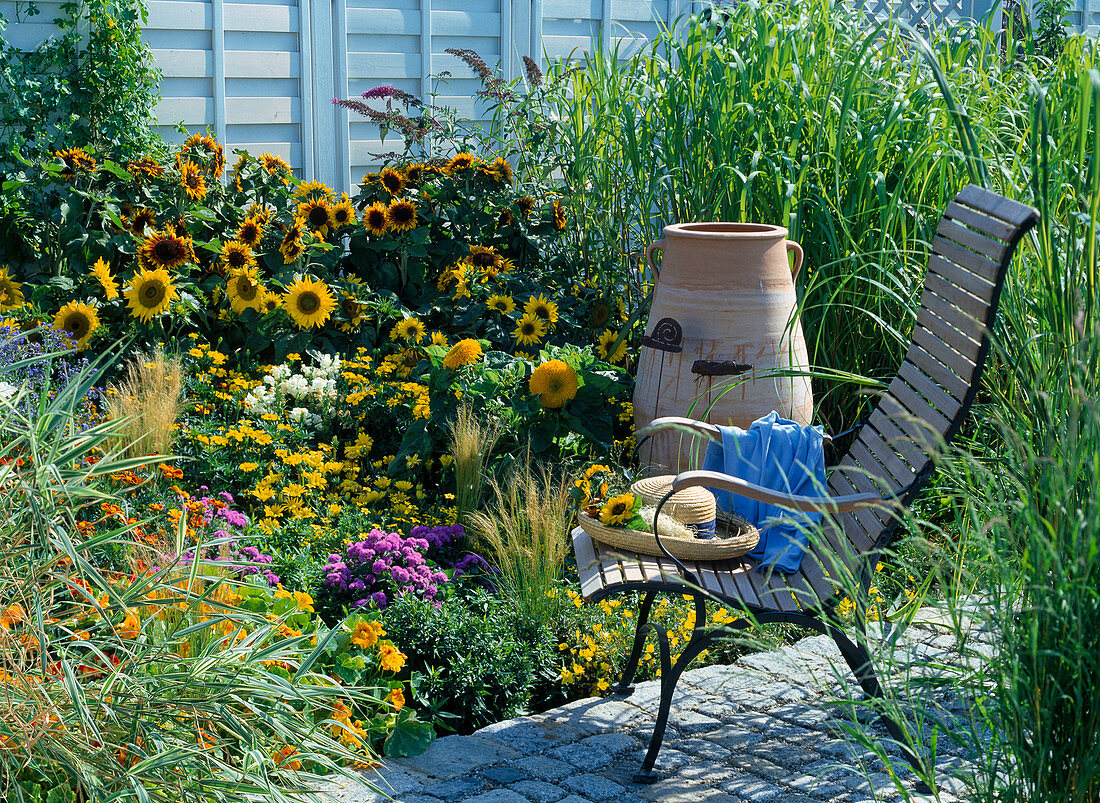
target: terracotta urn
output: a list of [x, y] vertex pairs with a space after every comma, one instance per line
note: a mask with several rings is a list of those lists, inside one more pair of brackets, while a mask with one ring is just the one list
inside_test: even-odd
[[[730, 222], [672, 224], [664, 228], [662, 238], [650, 245], [645, 256], [657, 279], [653, 301], [641, 347], [634, 399], [635, 425], [640, 428], [661, 416], [681, 416], [744, 428], [773, 410], [800, 423], [809, 423], [814, 412], [810, 378], [791, 374], [808, 371], [807, 346], [796, 314], [797, 304], [794, 280], [803, 262], [803, 251], [796, 242], [786, 239], [787, 229], [778, 226]], [[705, 444], [677, 431], [653, 435], [638, 448], [643, 471], [650, 475], [698, 468]], [[653, 261], [654, 250], [664, 251], [659, 271]], [[793, 268], [787, 254], [794, 252]]]

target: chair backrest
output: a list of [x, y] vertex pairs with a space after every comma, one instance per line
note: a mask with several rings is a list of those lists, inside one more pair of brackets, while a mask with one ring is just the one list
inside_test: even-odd
[[[861, 429], [850, 449], [830, 475], [829, 488], [833, 495], [869, 492], [897, 497], [904, 504], [910, 503], [932, 472], [934, 451], [948, 443], [960, 428], [979, 388], [1002, 286], [1017, 243], [1038, 220], [1037, 210], [970, 184], [947, 206], [934, 239], [912, 340], [900, 370]], [[883, 509], [843, 514], [839, 522], [844, 540], [844, 553], [856, 556], [875, 553], [886, 545], [900, 521]]]

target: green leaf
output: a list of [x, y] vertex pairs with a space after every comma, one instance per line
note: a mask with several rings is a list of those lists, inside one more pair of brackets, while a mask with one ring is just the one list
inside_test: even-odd
[[419, 755], [425, 751], [434, 738], [434, 732], [430, 724], [418, 720], [410, 708], [406, 707], [399, 713], [393, 730], [386, 739], [384, 743], [384, 754], [388, 757], [405, 757]]

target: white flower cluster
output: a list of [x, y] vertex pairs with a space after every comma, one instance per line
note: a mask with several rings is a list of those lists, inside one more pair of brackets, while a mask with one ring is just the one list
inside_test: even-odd
[[249, 392], [244, 401], [244, 405], [255, 414], [280, 414], [289, 407], [289, 419], [303, 428], [318, 430], [333, 416], [337, 397], [337, 381], [341, 372], [341, 361], [339, 357], [324, 354], [315, 356], [315, 365], [300, 365], [297, 373], [288, 363], [281, 364], [265, 375], [261, 384]]

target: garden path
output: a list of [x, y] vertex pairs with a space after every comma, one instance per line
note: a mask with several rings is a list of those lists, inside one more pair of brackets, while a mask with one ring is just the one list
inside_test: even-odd
[[[403, 803], [600, 803], [692, 802], [725, 803], [774, 800], [789, 803], [832, 801], [847, 803], [900, 799], [900, 793], [878, 758], [860, 748], [842, 727], [851, 720], [843, 707], [823, 704], [850, 692], [854, 684], [833, 643], [825, 636], [814, 636], [777, 651], [747, 655], [731, 666], [707, 666], [684, 673], [674, 701], [668, 732], [656, 766], [664, 778], [649, 786], [632, 783], [651, 733], [659, 695], [659, 681], [639, 683], [630, 698], [587, 698], [555, 709], [490, 725], [471, 735], [438, 738], [422, 756], [391, 760], [363, 777]], [[901, 635], [901, 653], [914, 667], [927, 661], [960, 660], [955, 639], [934, 615], [925, 615]], [[955, 801], [962, 784], [948, 774], [964, 763], [947, 739], [940, 738], [937, 759], [940, 801]], [[373, 803], [387, 799], [363, 785], [342, 781], [326, 790], [335, 803]], [[967, 642], [972, 655], [989, 654], [989, 634], [975, 633]], [[888, 626], [872, 630], [882, 645], [890, 633]], [[911, 791], [914, 776], [906, 770], [901, 781]], [[885, 737], [879, 725], [859, 725]]]

